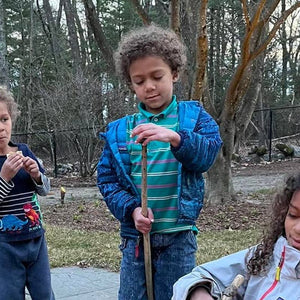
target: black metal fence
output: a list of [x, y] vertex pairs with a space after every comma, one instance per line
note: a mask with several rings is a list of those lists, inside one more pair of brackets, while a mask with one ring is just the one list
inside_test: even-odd
[[[96, 127], [90, 127], [88, 128], [81, 128], [60, 130], [40, 131], [36, 131], [24, 133], [12, 133], [14, 142], [22, 142], [28, 144], [36, 156], [47, 162], [53, 169], [54, 176], [57, 177], [58, 173], [58, 163], [75, 163], [81, 160], [86, 160], [87, 164], [96, 165], [102, 150], [101, 149], [103, 145], [99, 138], [99, 132], [104, 128]], [[263, 144], [268, 147], [269, 160], [271, 161], [273, 144], [276, 141], [288, 139], [294, 139], [300, 142], [300, 105], [292, 106], [265, 108], [254, 111], [251, 121], [246, 131], [244, 143], [255, 145]], [[83, 155], [78, 147], [84, 148], [85, 144], [88, 153], [86, 158], [82, 158]]]
[[63, 164], [70, 163], [75, 163], [79, 162], [92, 165], [90, 166], [91, 170], [97, 162], [101, 153], [102, 144], [99, 137], [99, 131], [100, 127], [91, 127], [87, 128], [81, 128], [61, 130], [37, 131], [22, 133], [13, 133], [12, 138], [14, 142], [25, 143], [29, 145], [29, 146], [36, 156], [43, 160], [53, 171], [54, 176], [57, 177], [58, 173], [58, 166], [61, 162]]
[[299, 146], [300, 138], [300, 105], [296, 105], [292, 106], [274, 107], [268, 108], [258, 109], [254, 111], [250, 124], [246, 131], [245, 138], [245, 142], [246, 142], [258, 145], [265, 145], [268, 149], [269, 161], [273, 160], [272, 159], [272, 149], [274, 149], [274, 143], [279, 141], [283, 142], [288, 141], [296, 142]]

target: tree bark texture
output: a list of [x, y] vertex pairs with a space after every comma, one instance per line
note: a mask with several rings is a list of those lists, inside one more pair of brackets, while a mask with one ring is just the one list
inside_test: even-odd
[[84, 5], [85, 7], [87, 18], [94, 35], [95, 39], [100, 50], [102, 54], [106, 61], [107, 69], [111, 74], [114, 74], [114, 69], [113, 52], [109, 44], [108, 43], [97, 15], [96, 12], [95, 5], [94, 5], [92, 0], [83, 0]]
[[61, 54], [61, 48], [59, 45], [57, 33], [57, 29], [50, 5], [49, 0], [43, 0], [43, 6], [47, 22], [47, 25], [43, 19], [40, 20], [47, 26], [44, 26], [44, 30], [48, 29], [49, 34], [48, 34], [51, 47], [51, 49], [54, 60], [57, 73], [61, 73], [60, 72], [61, 67], [63, 67], [62, 63]]
[[251, 81], [252, 71], [252, 67], [254, 60], [258, 58], [267, 47], [282, 23], [286, 20], [287, 16], [300, 6], [300, 2], [293, 5], [281, 15], [273, 25], [266, 37], [263, 36], [264, 28], [268, 25], [271, 16], [278, 4], [280, 0], [275, 0], [266, 6], [266, 1], [262, 0], [257, 3], [250, 18], [246, 1], [242, 0], [242, 4], [246, 27], [244, 39], [242, 45], [241, 59], [233, 76], [230, 82], [225, 99], [223, 110], [219, 119], [220, 131], [224, 143], [216, 164], [209, 172], [209, 176], [210, 180], [220, 180], [225, 181], [226, 185], [214, 186], [213, 192], [209, 196], [209, 203], [219, 203], [225, 200], [229, 200], [233, 197], [231, 181], [231, 161], [234, 148], [236, 132], [242, 129], [237, 127], [243, 125], [237, 123], [237, 112], [245, 106], [248, 100], [243, 101], [245, 95]]
[[0, 85], [8, 86], [9, 82], [8, 75], [8, 71], [6, 57], [7, 53], [6, 44], [6, 40], [4, 24], [4, 9], [2, 0], [0, 0]]
[[84, 68], [86, 66], [87, 60], [87, 44], [85, 40], [83, 26], [82, 28], [81, 22], [77, 11], [76, 4], [76, 0], [73, 5], [73, 9], [74, 13], [75, 21], [79, 36], [80, 44], [81, 65]]
[[170, 27], [175, 31], [178, 36], [180, 36], [180, 1], [176, 0], [171, 0], [169, 6], [170, 4]]
[[75, 21], [75, 17], [73, 9], [70, 0], [63, 0], [67, 24], [69, 37], [69, 41], [71, 50], [71, 54], [73, 59], [73, 68], [76, 73], [78, 72], [81, 66], [81, 60], [79, 46]]
[[196, 64], [195, 77], [193, 81], [192, 95], [192, 99], [197, 99], [201, 100], [203, 94], [204, 84], [207, 84], [207, 81], [204, 80], [206, 72], [207, 61], [208, 55], [208, 42], [206, 24], [206, 16], [208, 1], [206, 0], [202, 0], [201, 2], [199, 14], [199, 24], [197, 32], [198, 32], [198, 37], [196, 51]]

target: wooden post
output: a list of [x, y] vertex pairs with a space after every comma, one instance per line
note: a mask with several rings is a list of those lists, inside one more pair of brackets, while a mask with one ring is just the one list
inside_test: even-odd
[[[144, 257], [145, 268], [146, 284], [148, 300], [152, 300], [154, 299], [153, 292], [152, 269], [151, 251], [150, 238], [150, 233], [145, 233], [147, 234], [143, 234]], [[142, 203], [142, 212], [143, 216], [147, 217], [148, 215], [147, 198], [147, 146], [142, 146], [142, 191], [141, 195]]]

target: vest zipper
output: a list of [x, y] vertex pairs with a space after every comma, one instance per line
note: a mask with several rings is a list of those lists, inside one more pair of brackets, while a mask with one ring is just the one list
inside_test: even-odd
[[274, 281], [270, 288], [266, 291], [260, 299], [261, 300], [265, 299], [267, 295], [271, 293], [275, 288], [280, 280], [280, 274], [284, 263], [285, 255], [285, 246], [284, 246], [279, 263], [276, 269], [276, 272]]

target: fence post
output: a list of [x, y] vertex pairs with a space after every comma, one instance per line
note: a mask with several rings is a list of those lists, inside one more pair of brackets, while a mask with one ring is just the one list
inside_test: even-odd
[[54, 168], [54, 176], [56, 179], [57, 175], [57, 161], [56, 144], [56, 138], [55, 131], [53, 130], [49, 131], [51, 132], [51, 136], [53, 151]]
[[270, 109], [269, 112], [269, 162], [273, 161], [272, 160], [271, 153], [272, 155], [272, 109]]

